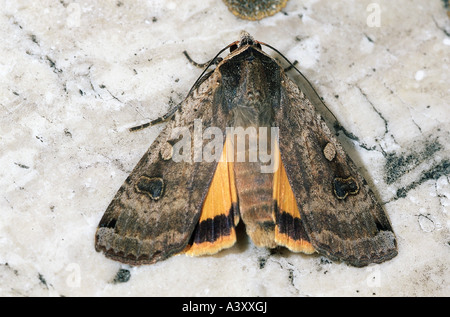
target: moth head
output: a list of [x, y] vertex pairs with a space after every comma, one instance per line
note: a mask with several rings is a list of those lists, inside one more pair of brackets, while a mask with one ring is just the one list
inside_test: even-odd
[[247, 45], [251, 46], [255, 46], [259, 49], [261, 49], [261, 46], [259, 42], [255, 40], [254, 39], [249, 33], [244, 30], [240, 32], [240, 39], [238, 42], [234, 43], [230, 46], [230, 52], [232, 52], [238, 48], [238, 47], [242, 47]]
[[253, 45], [255, 44], [255, 40], [254, 39], [249, 33], [244, 30], [240, 32], [240, 38], [239, 45], [240, 47], [246, 45]]

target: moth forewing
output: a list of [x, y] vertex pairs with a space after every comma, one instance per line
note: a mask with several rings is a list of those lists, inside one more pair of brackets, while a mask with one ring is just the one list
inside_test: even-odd
[[[96, 250], [104, 252], [106, 256], [114, 260], [134, 265], [151, 264], [183, 251], [188, 244], [200, 216], [201, 208], [218, 162], [196, 161], [192, 150], [190, 159], [185, 157], [181, 160], [173, 159], [174, 154], [173, 147], [174, 141], [172, 131], [178, 127], [183, 127], [193, 135], [194, 131], [194, 121], [199, 118], [205, 126], [215, 126], [225, 130], [225, 120], [221, 120], [219, 112], [212, 116], [212, 107], [217, 78], [212, 73], [198, 88], [195, 94], [190, 94], [181, 104], [179, 109], [141, 159], [120, 188], [105, 212], [100, 222], [96, 233], [95, 242]], [[203, 146], [209, 141], [203, 140]]]
[[[397, 255], [396, 239], [387, 215], [355, 165], [320, 116], [315, 111], [314, 107], [293, 82], [285, 77], [283, 87], [281, 111], [276, 115], [280, 126], [280, 148], [282, 160], [288, 171], [288, 177], [294, 192], [304, 225], [313, 246], [317, 251], [333, 259], [345, 261], [354, 266], [362, 266], [372, 263], [380, 263]], [[282, 137], [293, 133], [296, 137], [290, 138]]]

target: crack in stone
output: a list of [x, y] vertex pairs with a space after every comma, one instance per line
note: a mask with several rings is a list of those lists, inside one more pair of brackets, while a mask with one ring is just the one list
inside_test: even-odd
[[113, 94], [112, 95], [111, 91], [108, 89], [105, 90], [108, 91], [108, 92], [113, 98], [114, 99], [121, 103], [123, 103], [123, 101], [122, 101], [117, 97]]
[[15, 162], [13, 163], [21, 168], [25, 169], [29, 169], [30, 167], [24, 164], [19, 163]]
[[[445, 28], [440, 26], [435, 19], [434, 16], [431, 16], [437, 28], [443, 32], [447, 37], [450, 37], [450, 32], [445, 29]], [[447, 4], [446, 8], [448, 8], [448, 1]]]
[[436, 180], [442, 176], [446, 176], [450, 175], [450, 159], [445, 159], [427, 170], [422, 172], [419, 180], [415, 181], [408, 185], [397, 190], [396, 197], [394, 197], [394, 201], [395, 200], [406, 197], [407, 193], [411, 190], [415, 188], [425, 182], [429, 180]]
[[[36, 54], [34, 54], [28, 50], [26, 50], [26, 54], [30, 55], [31, 56], [36, 56], [39, 60], [44, 61], [46, 62], [53, 71], [63, 82], [62, 81], [63, 90], [67, 92], [66, 84], [66, 80], [64, 80], [59, 75], [63, 73], [63, 69], [57, 67], [55, 60], [47, 54], [45, 54], [45, 49], [43, 48], [39, 39], [35, 34], [29, 33], [27, 34], [32, 43], [34, 43], [39, 48], [39, 52]], [[10, 17], [12, 18], [12, 24], [18, 26], [21, 32], [27, 32], [19, 23], [14, 17]]]
[[[346, 137], [356, 142], [362, 148], [368, 151], [378, 151], [386, 158], [385, 169], [385, 182], [389, 185], [394, 183], [404, 175], [411, 171], [424, 162], [428, 160], [438, 152], [443, 150], [443, 146], [438, 142], [438, 137], [431, 141], [424, 141], [423, 149], [405, 154], [398, 154], [394, 152], [386, 152], [381, 147], [381, 151], [375, 146], [370, 147], [360, 141], [359, 137], [348, 131], [337, 122], [334, 123], [335, 132], [342, 131]], [[440, 176], [450, 174], [450, 162], [447, 158], [438, 163], [431, 168], [422, 172], [421, 177], [408, 185], [398, 189], [394, 200], [405, 197], [410, 190], [415, 188], [424, 182], [431, 179], [437, 180]], [[385, 126], [384, 137], [389, 133], [389, 128], [388, 121], [369, 99], [360, 87], [356, 86], [367, 101], [371, 105], [373, 109], [383, 121]], [[421, 134], [423, 130], [414, 122]]]
[[368, 151], [378, 151], [375, 145], [371, 147], [370, 147], [366, 144], [360, 141], [360, 139], [355, 135], [344, 128], [339, 122], [335, 121], [335, 122], [333, 127], [338, 134], [340, 130], [348, 139], [355, 141], [358, 145], [360, 147]]
[[420, 227], [422, 231], [427, 232], [432, 232], [436, 230], [436, 224], [432, 217], [432, 215], [428, 213], [429, 214], [421, 214], [417, 215], [417, 220]]
[[40, 273], [38, 273], [38, 276], [40, 283], [44, 285], [46, 289], [49, 289], [47, 282], [43, 275]]
[[287, 271], [288, 275], [287, 277], [289, 281], [289, 283], [295, 290], [298, 295], [299, 293], [300, 295], [301, 291], [295, 284], [295, 272], [299, 273], [298, 272], [298, 269], [291, 263], [283, 259], [285, 263], [281, 263], [281, 261], [277, 261], [273, 260], [280, 266], [280, 268]]
[[385, 129], [384, 134], [386, 135], [388, 132], [389, 131], [388, 126], [388, 122], [384, 117], [380, 111], [376, 109], [375, 105], [371, 102], [366, 93], [364, 93], [362, 89], [357, 85], [355, 87], [357, 88], [365, 99], [371, 106], [372, 108], [382, 120], [384, 123]]
[[[445, 214], [446, 207], [444, 202], [442, 201], [446, 199], [449, 200], [450, 200], [450, 197], [446, 196], [445, 194], [441, 194], [440, 191], [440, 189], [438, 187], [438, 182], [435, 182], [435, 190], [436, 194], [439, 199], [439, 203], [441, 207], [444, 211]], [[448, 175], [447, 178], [447, 183], [450, 183], [450, 179]]]
[[431, 142], [426, 142], [422, 151], [414, 152], [410, 153], [406, 155], [399, 155], [394, 152], [384, 154], [386, 159], [385, 168], [385, 180], [388, 185], [393, 183], [405, 174], [417, 167], [418, 165], [432, 157], [434, 154], [443, 148], [437, 139]]
[[45, 58], [49, 63], [50, 67], [52, 68], [54, 73], [59, 74], [57, 73], [61, 73], [63, 72], [62, 69], [56, 67], [56, 65], [55, 61], [51, 59], [47, 54], [45, 57]]
[[[374, 151], [381, 152], [386, 158], [386, 153], [380, 145], [378, 150], [376, 145], [371, 146], [371, 147], [361, 141], [358, 136], [355, 135], [347, 130], [337, 121], [335, 121], [333, 126], [336, 132], [342, 131], [347, 138], [356, 142], [358, 146], [368, 151]], [[365, 99], [371, 106], [373, 110], [379, 116], [383, 122], [385, 127], [383, 136], [380, 138], [384, 138], [389, 132], [388, 121], [382, 114], [375, 106], [374, 104], [357, 84], [355, 87], [359, 90], [361, 94]], [[391, 136], [396, 143], [395, 138], [391, 135]]]

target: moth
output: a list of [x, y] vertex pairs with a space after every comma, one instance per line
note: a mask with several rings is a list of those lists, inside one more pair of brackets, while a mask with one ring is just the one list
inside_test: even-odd
[[[289, 79], [281, 65], [262, 50], [262, 44], [280, 53], [270, 45], [257, 41], [244, 30], [239, 40], [228, 45], [213, 58], [183, 101], [154, 123], [166, 122], [164, 129], [141, 159], [120, 188], [101, 219], [95, 235], [95, 248], [114, 260], [133, 265], [151, 264], [181, 253], [196, 256], [214, 254], [236, 243], [236, 227], [241, 220], [255, 246], [270, 248], [282, 246], [294, 252], [315, 253], [359, 267], [388, 260], [397, 255], [397, 242], [388, 217], [352, 161], [310, 101], [294, 82]], [[230, 54], [221, 60], [219, 56], [225, 49], [230, 49]], [[205, 71], [213, 64], [217, 66], [211, 71]], [[209, 128], [211, 133], [203, 135]]]

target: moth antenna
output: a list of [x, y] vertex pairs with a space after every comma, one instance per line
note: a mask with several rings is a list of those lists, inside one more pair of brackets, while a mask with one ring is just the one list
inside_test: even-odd
[[320, 100], [321, 104], [326, 108], [336, 121], [338, 121], [336, 117], [333, 112], [329, 109], [317, 92], [313, 86], [310, 82], [295, 65], [297, 63], [293, 63], [278, 50], [272, 46], [263, 42], [258, 41], [258, 43], [267, 47], [271, 49], [281, 56], [289, 65], [286, 69], [288, 70], [295, 69], [297, 72], [304, 80], [309, 86], [313, 92], [316, 96], [318, 100]]
[[198, 67], [202, 67], [202, 69], [205, 64], [206, 66], [203, 71], [192, 86], [189, 91], [184, 100], [168, 111], [165, 115], [147, 123], [137, 126], [128, 129], [132, 132], [140, 130], [156, 124], [164, 122], [172, 117], [175, 113], [180, 107], [183, 102], [190, 96], [192, 92], [201, 82], [204, 75], [207, 70], [210, 66], [218, 61], [219, 55], [224, 51], [232, 46], [237, 44], [240, 41], [235, 41], [222, 49], [208, 62], [203, 64], [199, 64], [192, 60], [186, 51], [183, 51], [183, 53], [189, 61], [193, 64]]

